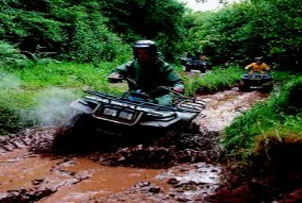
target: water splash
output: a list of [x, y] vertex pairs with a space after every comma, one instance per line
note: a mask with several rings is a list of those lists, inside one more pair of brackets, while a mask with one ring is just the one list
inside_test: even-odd
[[39, 94], [36, 99], [37, 105], [29, 111], [25, 113], [23, 113], [23, 117], [27, 120], [35, 121], [33, 122], [39, 126], [60, 126], [65, 124], [77, 113], [69, 107], [70, 102], [78, 97], [70, 89], [54, 88], [49, 88]]
[[1, 90], [5, 90], [18, 89], [20, 87], [21, 81], [19, 78], [9, 73], [4, 72], [0, 72], [0, 86]]

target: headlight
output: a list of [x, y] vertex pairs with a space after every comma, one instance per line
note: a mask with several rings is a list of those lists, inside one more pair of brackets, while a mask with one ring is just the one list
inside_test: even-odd
[[109, 116], [116, 117], [118, 112], [117, 110], [108, 108], [105, 108], [103, 111], [103, 113], [104, 115]]
[[120, 111], [119, 118], [121, 118], [127, 120], [132, 120], [134, 115], [133, 113], [122, 111], [121, 113]]

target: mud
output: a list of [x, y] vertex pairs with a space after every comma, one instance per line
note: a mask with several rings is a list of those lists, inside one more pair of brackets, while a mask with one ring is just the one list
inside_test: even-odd
[[259, 91], [245, 92], [240, 92], [236, 86], [235, 88], [214, 94], [202, 95], [197, 98], [204, 100], [207, 104], [201, 115], [195, 120], [198, 122], [201, 131], [219, 132], [229, 125], [230, 125], [233, 119], [238, 116], [243, 112], [249, 109], [253, 105], [258, 102], [265, 100], [268, 96], [268, 94], [257, 92]]
[[208, 197], [214, 194], [224, 180], [221, 180], [221, 175], [225, 173], [220, 165], [215, 165], [203, 163], [198, 163], [196, 164], [183, 164], [173, 167], [172, 167], [159, 175], [158, 174], [152, 182], [141, 182], [135, 185], [131, 188], [122, 192], [118, 193], [99, 199], [89, 199], [94, 202], [206, 202]]
[[39, 200], [56, 192], [63, 187], [65, 187], [76, 184], [90, 177], [89, 172], [83, 171], [76, 173], [65, 170], [61, 166], [65, 164], [65, 160], [54, 159], [54, 157], [49, 157], [45, 155], [40, 155], [34, 154], [25, 149], [17, 149], [12, 152], [2, 155], [0, 160], [1, 164], [0, 171], [1, 169], [0, 200], [2, 202], [34, 202]]
[[204, 134], [198, 133], [194, 134], [188, 133], [180, 133], [172, 132], [162, 137], [152, 141], [146, 145], [141, 144], [134, 146], [120, 148], [114, 152], [97, 154], [99, 156], [94, 156], [93, 160], [98, 160], [102, 165], [120, 166], [124, 166], [148, 168], [166, 168], [183, 163], [208, 162], [215, 162], [223, 155], [219, 145], [217, 144], [218, 134]]
[[191, 131], [185, 132], [170, 132], [164, 136], [141, 143], [134, 142], [124, 146], [111, 148], [104, 150], [89, 151], [79, 154], [72, 153], [65, 155], [54, 154], [52, 150], [52, 143], [56, 129], [48, 128], [26, 130], [16, 135], [0, 139], [0, 202], [111, 202], [120, 201], [143, 202], [160, 202], [165, 201], [170, 202], [203, 201], [207, 202], [210, 197], [224, 185], [228, 171], [217, 163], [223, 154], [218, 143], [219, 133], [225, 126], [229, 125], [233, 118], [250, 107], [255, 102], [263, 99], [268, 95], [263, 95], [256, 92], [240, 93], [235, 89], [211, 95], [204, 95], [199, 97], [207, 101], [207, 107], [200, 117], [195, 121], [200, 127], [200, 132]]

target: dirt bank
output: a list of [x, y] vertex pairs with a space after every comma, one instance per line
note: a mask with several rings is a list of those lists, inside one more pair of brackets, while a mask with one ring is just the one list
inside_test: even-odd
[[0, 139], [0, 171], [1, 175], [0, 180], [0, 202], [85, 202], [89, 201], [96, 202], [124, 201], [139, 202], [160, 202], [165, 201], [169, 202], [186, 201], [204, 201], [223, 185], [225, 185], [226, 170], [216, 162], [222, 154], [217, 141], [220, 131], [231, 122], [233, 118], [250, 107], [254, 103], [268, 96], [256, 92], [240, 93], [235, 89], [211, 95], [204, 95], [199, 97], [207, 101], [207, 107], [196, 120], [200, 127], [200, 132], [172, 132], [165, 136], [146, 143], [115, 148], [111, 150], [59, 156], [51, 153], [51, 146], [55, 129], [46, 129], [26, 130], [20, 134]]

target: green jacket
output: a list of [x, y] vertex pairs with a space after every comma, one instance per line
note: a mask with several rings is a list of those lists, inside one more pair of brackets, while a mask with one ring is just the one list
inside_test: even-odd
[[178, 75], [174, 70], [172, 66], [160, 59], [157, 59], [155, 62], [147, 64], [142, 64], [135, 60], [131, 61], [116, 68], [114, 71], [120, 74], [125, 77], [131, 78], [136, 82], [138, 87], [135, 87], [129, 83], [129, 87], [131, 90], [136, 89], [141, 89], [146, 92], [151, 91], [155, 89], [159, 86], [167, 86], [174, 87], [178, 86], [185, 87], [182, 81]]

